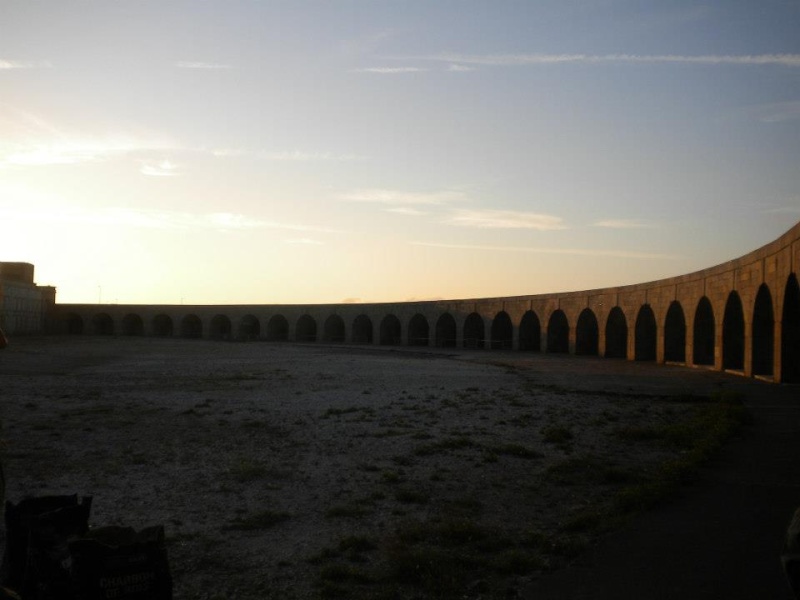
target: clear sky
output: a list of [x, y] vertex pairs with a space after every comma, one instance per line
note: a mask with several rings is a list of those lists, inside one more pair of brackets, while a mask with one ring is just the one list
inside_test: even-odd
[[776, 238], [800, 219], [800, 0], [635, 1], [631, 0], [396, 0], [188, 0], [0, 1], [0, 260], [34, 262], [37, 284], [57, 286], [59, 302], [173, 303], [302, 303], [484, 297], [567, 291], [642, 282], [701, 269], [737, 257]]

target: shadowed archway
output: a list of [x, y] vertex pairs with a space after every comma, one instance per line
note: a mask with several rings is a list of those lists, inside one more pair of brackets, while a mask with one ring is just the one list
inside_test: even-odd
[[380, 326], [380, 334], [379, 343], [382, 345], [399, 345], [402, 343], [401, 330], [401, 323], [398, 317], [393, 314], [387, 314], [382, 320]]
[[174, 326], [172, 318], [165, 314], [158, 314], [153, 319], [152, 323], [153, 335], [159, 337], [171, 337], [174, 333]]
[[260, 336], [260, 323], [258, 319], [255, 315], [249, 314], [242, 317], [239, 322], [237, 337], [241, 340], [252, 341], [257, 340]]
[[361, 314], [354, 319], [352, 330], [352, 342], [358, 344], [373, 344], [373, 325], [371, 320], [366, 314]]
[[774, 352], [774, 316], [772, 296], [766, 284], [762, 284], [759, 288], [754, 305], [752, 325], [752, 358], [751, 362], [753, 375], [770, 376], [774, 374], [773, 366]]
[[202, 322], [198, 316], [193, 314], [190, 314], [183, 317], [180, 327], [180, 336], [183, 338], [194, 339], [198, 339], [202, 337], [203, 327]]
[[513, 341], [513, 325], [509, 316], [505, 311], [501, 311], [493, 319], [491, 327], [491, 348], [496, 349], [511, 350]]
[[744, 370], [744, 357], [745, 329], [743, 309], [741, 299], [736, 291], [731, 291], [727, 300], [724, 312], [722, 333], [723, 369]]
[[546, 351], [549, 353], [569, 353], [569, 325], [568, 320], [565, 314], [562, 310], [558, 309], [551, 314], [548, 321], [547, 334], [547, 344]]
[[74, 313], [70, 313], [66, 319], [66, 330], [67, 334], [72, 335], [79, 335], [83, 334], [84, 330], [84, 322], [82, 317]]
[[343, 343], [345, 340], [345, 324], [343, 319], [340, 315], [333, 314], [326, 319], [323, 328], [323, 341], [329, 343]]
[[140, 315], [131, 313], [124, 316], [122, 320], [122, 334], [126, 336], [144, 336], [144, 323]]
[[106, 313], [100, 313], [93, 316], [91, 323], [92, 323], [92, 333], [95, 335], [114, 335], [114, 325], [112, 317]]
[[672, 301], [669, 306], [665, 320], [664, 339], [664, 360], [667, 362], [685, 363], [686, 353], [686, 326], [684, 313], [679, 301]]
[[800, 289], [796, 275], [792, 273], [788, 278], [784, 294], [784, 300], [782, 312], [781, 337], [781, 381], [785, 383], [800, 383]]
[[530, 351], [539, 352], [541, 349], [541, 326], [540, 321], [537, 315], [534, 311], [530, 310], [524, 314], [519, 326], [519, 349], [522, 351]]
[[482, 317], [478, 313], [474, 312], [467, 316], [464, 322], [463, 347], [470, 348], [485, 349], [485, 325]]
[[411, 346], [429, 346], [429, 325], [427, 319], [421, 314], [415, 314], [409, 322], [408, 331], [408, 344]]
[[696, 309], [693, 326], [693, 363], [697, 365], [714, 365], [715, 343], [715, 325], [713, 311], [710, 301], [704, 296], [699, 301]]
[[279, 315], [274, 315], [268, 320], [266, 328], [266, 341], [288, 341], [289, 331], [289, 324], [287, 319], [283, 315], [277, 314]]
[[436, 320], [435, 331], [435, 345], [438, 347], [457, 347], [457, 327], [455, 319], [450, 313], [444, 313]]
[[213, 317], [210, 323], [209, 334], [209, 339], [220, 340], [230, 340], [232, 335], [232, 324], [230, 318], [222, 314], [218, 314]]
[[307, 314], [304, 314], [298, 320], [296, 326], [295, 340], [299, 342], [316, 342], [317, 338], [317, 324], [314, 318]]
[[626, 318], [620, 307], [616, 306], [610, 312], [607, 319], [605, 333], [606, 339], [605, 358], [627, 358], [627, 349], [628, 331]]
[[652, 309], [649, 304], [641, 305], [635, 324], [634, 355], [636, 361], [655, 361], [657, 348], [657, 326], [655, 316]]
[[597, 355], [599, 347], [599, 326], [594, 312], [590, 308], [585, 308], [580, 314], [576, 326], [576, 342], [575, 353], [578, 355]]

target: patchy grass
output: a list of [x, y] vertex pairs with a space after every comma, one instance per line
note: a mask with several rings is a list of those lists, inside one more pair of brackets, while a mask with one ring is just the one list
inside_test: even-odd
[[244, 517], [233, 519], [224, 529], [230, 530], [247, 531], [268, 529], [291, 518], [292, 514], [285, 512], [280, 512], [269, 510], [264, 510]]

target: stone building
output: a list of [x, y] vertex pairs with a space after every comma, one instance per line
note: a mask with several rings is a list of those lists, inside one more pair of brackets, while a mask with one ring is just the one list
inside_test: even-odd
[[0, 328], [9, 336], [21, 334], [36, 334], [45, 333], [49, 326], [49, 319], [54, 312], [56, 290], [53, 286], [39, 286], [34, 283], [34, 264], [19, 262], [0, 262]]

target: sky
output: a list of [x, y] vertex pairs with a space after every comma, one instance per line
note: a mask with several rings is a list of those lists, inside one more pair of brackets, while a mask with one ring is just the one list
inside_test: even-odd
[[37, 284], [56, 286], [59, 303], [248, 304], [379, 302], [508, 296], [572, 291], [645, 282], [699, 270], [733, 259], [777, 238], [800, 219], [800, 0], [637, 1], [633, 0], [272, 0], [41, 0], [0, 0], [0, 260], [34, 263]]

